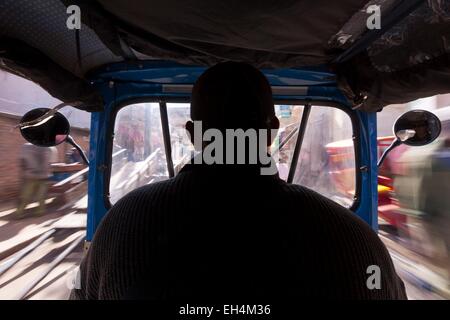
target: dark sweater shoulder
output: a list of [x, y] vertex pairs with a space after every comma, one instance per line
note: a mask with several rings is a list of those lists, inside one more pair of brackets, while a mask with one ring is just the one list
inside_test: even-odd
[[[311, 272], [320, 272], [329, 275], [325, 282], [320, 280], [315, 283], [331, 293], [335, 290], [335, 297], [342, 299], [407, 299], [403, 282], [398, 276], [389, 253], [387, 249], [375, 231], [364, 221], [354, 213], [348, 209], [314, 191], [302, 186], [282, 183], [284, 194], [287, 200], [300, 207], [306, 208], [302, 215], [302, 220], [307, 231], [301, 229], [307, 237], [296, 238], [304, 244], [314, 239], [309, 254], [307, 246], [303, 248], [303, 253], [309, 257], [318, 257], [316, 262], [312, 259], [308, 262], [315, 268]], [[368, 289], [367, 281], [375, 268], [380, 271], [380, 289]], [[293, 232], [299, 231], [294, 228]]]
[[[390, 260], [389, 255], [384, 245], [375, 231], [363, 220], [350, 210], [330, 199], [308, 188], [297, 185], [289, 184], [282, 182], [282, 189], [283, 197], [285, 202], [290, 202], [287, 207], [295, 207], [301, 210], [301, 217], [304, 227], [311, 230], [308, 234], [314, 234], [316, 239], [319, 238], [328, 245], [332, 243], [331, 247], [339, 247], [342, 251], [347, 250], [353, 254], [359, 250], [369, 252], [373, 252], [373, 256], [382, 257]], [[287, 210], [283, 214], [288, 214], [292, 220], [299, 220], [294, 217], [297, 213]]]

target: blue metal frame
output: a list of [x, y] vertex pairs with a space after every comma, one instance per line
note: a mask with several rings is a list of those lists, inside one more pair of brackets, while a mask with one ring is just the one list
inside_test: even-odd
[[[105, 104], [103, 112], [94, 113], [91, 120], [90, 161], [88, 196], [88, 212], [87, 241], [93, 238], [96, 229], [107, 211], [104, 199], [105, 186], [106, 152], [106, 142], [113, 137], [107, 137], [107, 128], [111, 122], [115, 107], [129, 101], [137, 99], [152, 99], [164, 97], [171, 98], [189, 98], [189, 94], [181, 93], [164, 93], [163, 84], [193, 84], [198, 77], [205, 69], [201, 67], [188, 67], [166, 62], [147, 62], [134, 65], [120, 63], [108, 66], [104, 69], [98, 70], [92, 78], [92, 84], [102, 93]], [[334, 102], [348, 108], [357, 116], [360, 128], [360, 145], [359, 156], [361, 168], [361, 193], [355, 213], [369, 224], [373, 229], [377, 230], [377, 159], [376, 114], [370, 114], [359, 111], [351, 110], [351, 106], [337, 87], [335, 76], [320, 68], [296, 69], [263, 70], [272, 86], [302, 86], [307, 88], [305, 95], [291, 96], [274, 96], [279, 100], [305, 100]]]
[[377, 146], [377, 122], [376, 113], [368, 113], [358, 111], [357, 114], [360, 120], [360, 126], [361, 140], [359, 154], [360, 154], [362, 175], [361, 188], [361, 200], [358, 207], [355, 212], [360, 217], [364, 220], [376, 231], [378, 231], [378, 176], [377, 159], [378, 155]]

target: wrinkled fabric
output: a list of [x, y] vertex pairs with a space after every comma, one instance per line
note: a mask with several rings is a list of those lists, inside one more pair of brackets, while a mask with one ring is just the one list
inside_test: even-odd
[[[333, 60], [368, 32], [366, 22], [369, 15], [365, 10], [371, 5], [381, 5], [382, 20], [394, 7], [402, 5], [406, 0], [354, 0], [338, 1], [318, 0], [260, 1], [256, 3], [237, 0], [229, 1], [208, 0], [164, 1], [150, 0], [42, 0], [38, 1], [6, 0], [0, 3], [0, 39], [11, 39], [23, 43], [23, 49], [5, 53], [0, 43], [1, 68], [30, 79], [64, 102], [70, 102], [76, 98], [85, 104], [85, 110], [101, 111], [101, 97], [85, 80], [96, 68], [117, 62], [135, 62], [139, 60], [166, 60], [188, 65], [209, 66], [228, 60], [248, 62], [260, 68], [298, 68], [316, 66], [327, 66], [338, 74], [339, 82], [351, 104], [367, 111], [377, 111], [389, 104], [405, 102], [450, 91], [450, 65], [447, 58], [450, 51], [450, 0], [429, 0], [379, 38], [362, 53], [344, 65], [332, 65]], [[78, 5], [81, 10], [82, 27], [79, 33], [80, 47], [78, 49], [75, 30], [69, 30], [65, 23], [69, 16], [65, 10], [67, 5]]]

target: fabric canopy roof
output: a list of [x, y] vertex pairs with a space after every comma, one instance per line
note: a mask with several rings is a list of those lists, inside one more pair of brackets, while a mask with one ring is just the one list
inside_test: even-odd
[[[188, 65], [211, 65], [224, 60], [246, 61], [263, 68], [298, 68], [322, 65], [337, 73], [341, 87], [351, 101], [368, 111], [375, 111], [388, 104], [405, 102], [431, 95], [450, 92], [450, 0], [344, 0], [340, 1], [318, 0], [267, 0], [253, 1], [231, 0], [167, 0], [163, 1], [149, 0], [0, 0], [0, 67], [35, 81], [56, 97], [66, 102], [81, 101], [84, 109], [92, 111], [101, 109], [101, 96], [89, 85], [88, 78], [98, 67], [117, 62], [134, 62], [140, 60], [166, 60]], [[372, 31], [365, 26], [369, 15], [365, 10], [371, 5], [379, 5], [382, 11], [381, 22], [397, 21], [386, 32], [370, 41], [365, 39]], [[67, 28], [66, 22], [69, 15], [66, 11], [68, 5], [78, 5], [81, 9], [82, 26], [79, 33]], [[338, 59], [358, 45], [363, 48], [346, 59]]]

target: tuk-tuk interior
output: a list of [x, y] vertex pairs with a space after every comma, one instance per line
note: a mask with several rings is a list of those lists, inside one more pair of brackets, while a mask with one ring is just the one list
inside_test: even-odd
[[[240, 61], [252, 64], [264, 73], [272, 88], [276, 114], [281, 121], [281, 127], [271, 149], [272, 154], [277, 156], [277, 165], [281, 178], [291, 183], [305, 185], [349, 209], [366, 222], [373, 230], [378, 231], [378, 166], [377, 113], [390, 104], [401, 103], [450, 91], [449, 34], [450, 4], [446, 1], [412, 1], [350, 0], [336, 2], [322, 1], [290, 1], [283, 3], [264, 1], [254, 4], [235, 0], [226, 5], [219, 1], [152, 1], [136, 0], [118, 1], [46, 0], [31, 2], [24, 0], [5, 0], [0, 3], [0, 68], [33, 81], [66, 104], [91, 113], [88, 184], [87, 243], [92, 240], [100, 223], [112, 206], [127, 193], [141, 186], [174, 177], [193, 152], [183, 126], [188, 119], [192, 87], [198, 78], [208, 67], [224, 61]], [[381, 19], [381, 25], [369, 27], [374, 7], [379, 9], [375, 19]], [[133, 135], [140, 144], [128, 149], [129, 135]], [[41, 106], [51, 109], [55, 106]]]

